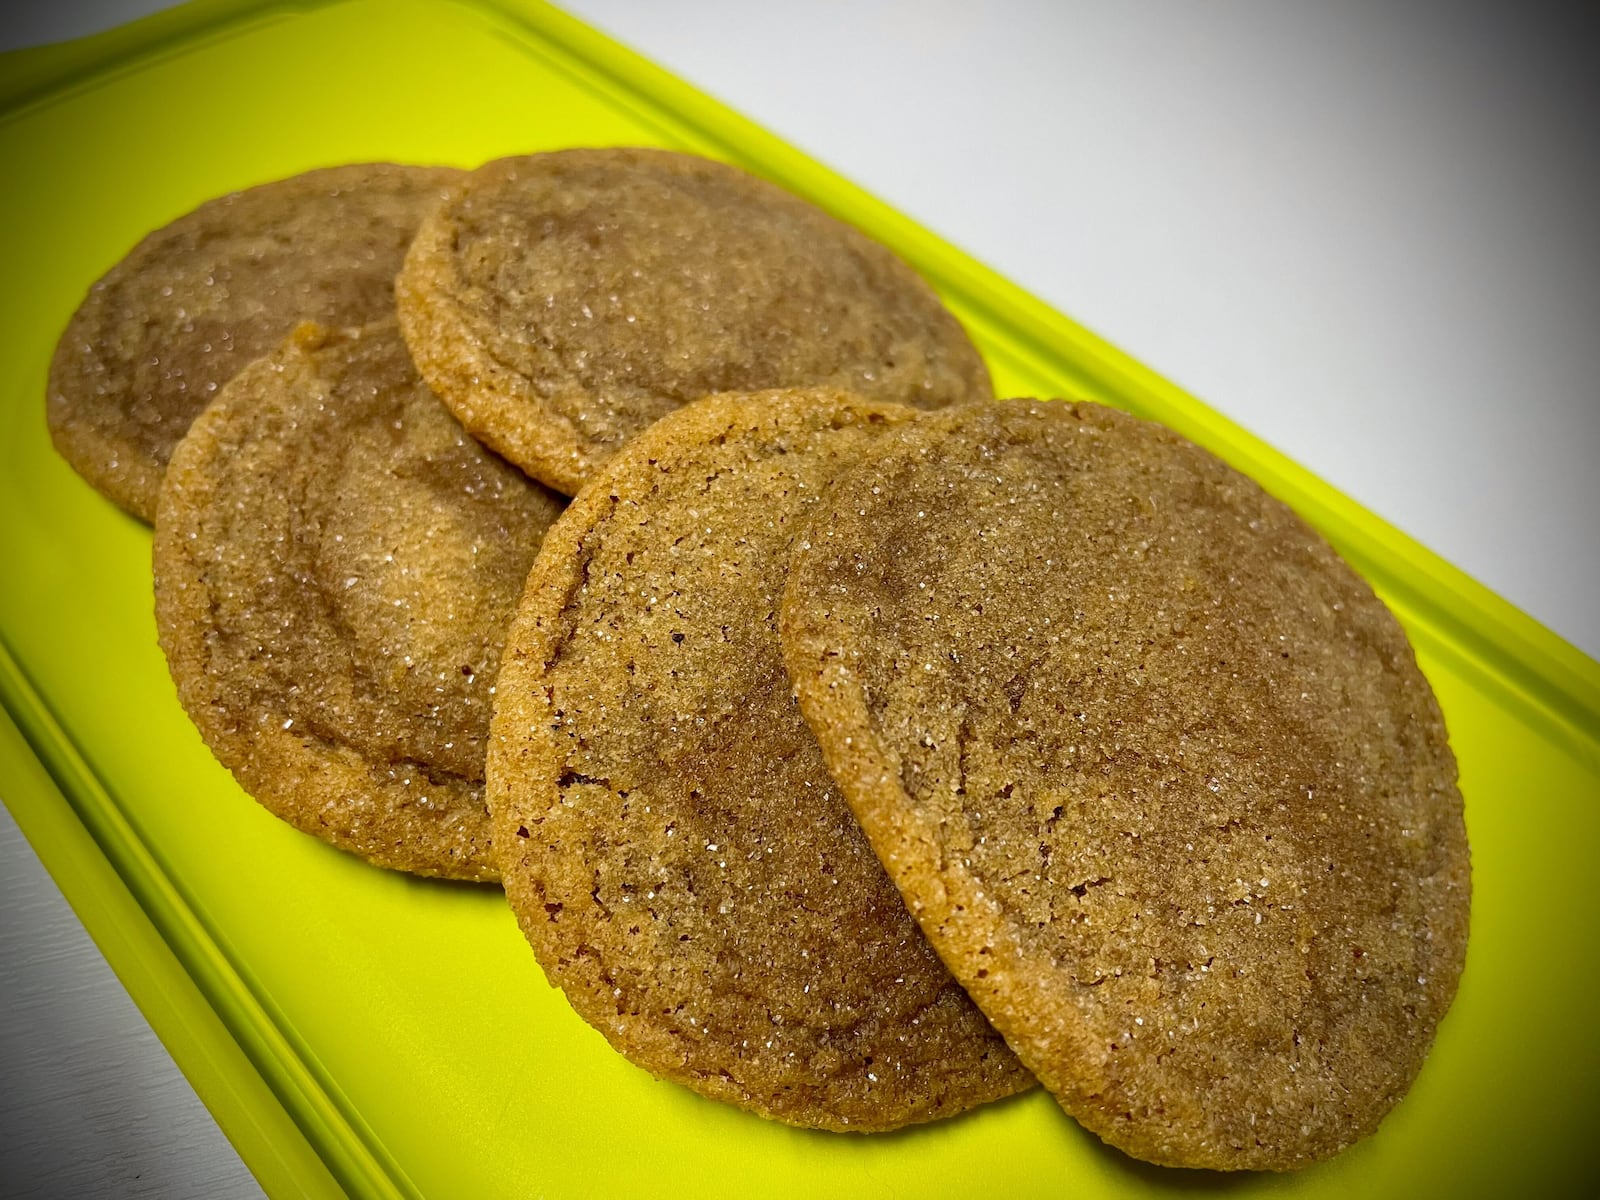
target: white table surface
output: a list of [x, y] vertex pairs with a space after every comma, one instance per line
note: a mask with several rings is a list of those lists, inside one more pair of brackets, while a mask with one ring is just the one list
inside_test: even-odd
[[[1300, 0], [928, 3], [894, 0], [756, 5], [730, 0], [575, 0], [567, 8], [742, 111], [1191, 391], [1480, 580], [1591, 655], [1600, 656], [1600, 324], [1600, 88], [1588, 66], [1581, 6], [1529, 7], [1472, 3], [1337, 4]], [[100, 957], [8, 817], [0, 812], [0, 1189], [14, 1196], [258, 1196], [259, 1190]], [[0, 18], [0, 50], [77, 36], [165, 6], [154, 0], [7, 6]]]

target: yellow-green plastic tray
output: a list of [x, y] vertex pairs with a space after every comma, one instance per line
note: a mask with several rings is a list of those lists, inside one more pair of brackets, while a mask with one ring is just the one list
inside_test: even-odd
[[[1600, 667], [1447, 565], [1177, 389], [759, 129], [567, 17], [533, 2], [351, 1], [324, 5], [219, 2], [179, 9], [87, 41], [0, 57], [0, 506], [0, 793], [107, 957], [270, 1194], [446, 1196], [1106, 1196], [1201, 1191], [1322, 1195], [1537, 1195], [1594, 1182], [1600, 1091], [1600, 938]], [[1084, 394], [1162, 420], [1258, 479], [1323, 530], [1398, 612], [1440, 697], [1459, 759], [1474, 859], [1473, 931], [1465, 980], [1418, 1084], [1372, 1139], [1300, 1175], [1228, 1177], [1147, 1168], [1103, 1147], [1038, 1092], [930, 1127], [867, 1138], [794, 1131], [653, 1080], [615, 1054], [548, 988], [495, 890], [424, 882], [369, 868], [274, 821], [216, 765], [179, 709], [153, 634], [148, 532], [80, 482], [48, 446], [42, 400], [51, 347], [87, 286], [145, 233], [210, 196], [319, 165], [374, 158], [471, 165], [499, 155], [581, 144], [666, 144], [728, 159], [781, 182], [892, 245], [929, 277], [975, 333], [1005, 394]]]

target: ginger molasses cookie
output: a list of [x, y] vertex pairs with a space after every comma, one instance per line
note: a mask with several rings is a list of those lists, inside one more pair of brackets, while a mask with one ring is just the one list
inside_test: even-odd
[[214, 199], [148, 236], [91, 288], [58, 343], [48, 379], [47, 414], [53, 441], [75, 470], [108, 497], [141, 519], [153, 521], [160, 481], [173, 448], [196, 416], [236, 372], [277, 345], [303, 319], [334, 326], [354, 326], [393, 315], [393, 279], [419, 221], [461, 171], [385, 164], [361, 164], [317, 170]]
[[991, 395], [986, 369], [965, 333], [923, 280], [889, 250], [780, 188], [722, 163], [646, 148], [562, 151], [493, 161], [468, 175], [419, 231], [397, 284], [403, 330], [420, 371], [468, 428], [539, 479], [571, 495], [621, 443], [676, 407], [710, 393], [818, 385], [845, 387], [864, 397], [930, 408]]
[[1461, 798], [1441, 716], [1401, 628], [1364, 582], [1298, 517], [1217, 459], [1159, 427], [1096, 405], [1008, 401], [930, 415], [883, 445], [816, 508], [782, 600], [782, 637], [803, 710], [866, 833], [945, 962], [1063, 1107], [1108, 1142], [1158, 1164], [1286, 1170], [1329, 1155], [1374, 1129], [1417, 1074], [1463, 969], [1471, 883]]
[[506, 647], [489, 750], [489, 803], [505, 891], [550, 980], [617, 1049], [653, 1074], [788, 1123], [839, 1130], [880, 1130], [946, 1115], [1028, 1087], [1032, 1081], [928, 946], [852, 819], [793, 700], [776, 641], [776, 605], [793, 531], [826, 480], [912, 413], [822, 390], [706, 399], [653, 426], [616, 456], [553, 527], [537, 560]]
[[239, 372], [176, 448], [161, 493], [153, 544], [158, 632], [183, 704], [217, 757], [258, 801], [298, 828], [386, 867], [468, 879], [494, 878], [483, 797], [483, 766], [494, 679], [506, 627], [539, 543], [564, 501], [485, 450], [461, 428], [417, 376], [392, 320], [340, 333], [304, 324], [272, 354]]

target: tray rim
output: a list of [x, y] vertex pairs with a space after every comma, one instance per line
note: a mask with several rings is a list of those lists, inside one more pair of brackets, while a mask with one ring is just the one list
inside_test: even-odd
[[[252, 999], [240, 981], [216, 978], [230, 966], [207, 934], [199, 947], [177, 931], [195, 920], [184, 902], [153, 902], [150, 890], [170, 883], [130, 831], [58, 724], [35, 696], [26, 720], [16, 719], [16, 684], [28, 685], [4, 641], [0, 639], [0, 796], [35, 852], [112, 970], [243, 1161], [268, 1194], [339, 1198], [347, 1193], [260, 1067], [261, 1043], [234, 1013], [225, 1013], [217, 998]], [[116, 861], [107, 844], [130, 851], [139, 861]]]
[[[572, 71], [656, 125], [664, 114], [727, 159], [767, 176], [890, 245], [1030, 368], [1059, 375], [1063, 364], [1236, 466], [1303, 515], [1367, 578], [1382, 582], [1385, 601], [1404, 618], [1410, 634], [1595, 772], [1600, 773], [1600, 664], [1455, 567], [1175, 385], [798, 150], [597, 30], [541, 0], [430, 0], [437, 5], [480, 10], [516, 39], [519, 49]], [[264, 1188], [313, 1195], [417, 1196], [416, 1188], [305, 1048], [295, 1043], [153, 853], [134, 833], [115, 800], [26, 675], [0, 629], [0, 767], [4, 767], [4, 802], [119, 978]], [[88, 38], [0, 55], [9, 70], [0, 86], [0, 127], [88, 87], [262, 24], [310, 14], [346, 0], [194, 0]]]

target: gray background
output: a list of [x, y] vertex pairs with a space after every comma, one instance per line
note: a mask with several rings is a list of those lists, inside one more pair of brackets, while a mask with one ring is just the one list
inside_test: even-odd
[[[1227, 414], [1588, 652], [1600, 657], [1600, 238], [1600, 92], [1583, 59], [1593, 40], [1582, 5], [1319, 3], [1306, 0], [1121, 0], [1117, 3], [810, 2], [768, 7], [725, 0], [581, 0], [567, 7], [815, 156]], [[8, 1195], [247, 1196], [260, 1193], [77, 924], [6, 813], [0, 813], [0, 1190]], [[8, 7], [0, 17], [0, 49], [76, 36], [163, 6], [143, 0]]]

